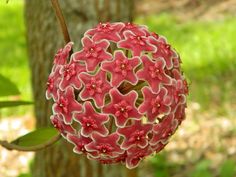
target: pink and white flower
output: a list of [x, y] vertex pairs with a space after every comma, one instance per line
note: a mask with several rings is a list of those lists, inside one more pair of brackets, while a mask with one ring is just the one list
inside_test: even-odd
[[88, 137], [94, 132], [100, 133], [100, 134], [104, 135], [108, 135], [109, 132], [108, 131], [104, 124], [109, 120], [108, 116], [105, 114], [97, 113], [94, 108], [90, 102], [85, 102], [84, 105], [84, 112], [82, 113], [75, 113], [74, 118], [76, 120], [80, 123], [82, 127], [81, 130], [81, 134], [86, 137]]
[[140, 56], [142, 52], [154, 52], [156, 51], [156, 47], [153, 45], [149, 43], [149, 36], [146, 36], [145, 32], [140, 30], [141, 31], [135, 31], [135, 33], [130, 31], [126, 31], [123, 33], [125, 37], [126, 38], [118, 43], [118, 47], [131, 50], [133, 54], [133, 56]]
[[81, 73], [80, 75], [80, 79], [82, 80], [84, 87], [80, 94], [80, 96], [82, 100], [93, 99], [98, 107], [102, 107], [104, 105], [105, 99], [105, 95], [108, 93], [111, 88], [110, 84], [106, 79], [106, 72], [105, 72], [101, 70], [97, 73], [98, 74], [92, 75], [85, 73]]
[[65, 139], [74, 145], [74, 153], [83, 154], [89, 159], [95, 160], [103, 164], [123, 163], [130, 169], [137, 167], [142, 160], [149, 155], [160, 152], [167, 144], [170, 137], [174, 134], [178, 127], [185, 118], [186, 98], [188, 94], [188, 84], [182, 73], [180, 56], [175, 51], [167, 42], [165, 38], [159, 35], [154, 32], [150, 32], [147, 27], [131, 23], [99, 23], [97, 26], [87, 31], [82, 39], [82, 49], [79, 51], [72, 52], [73, 42], [69, 43], [55, 55], [52, 70], [48, 78], [46, 90], [46, 95], [47, 99], [53, 99], [53, 114], [50, 118], [53, 125], [61, 134]]
[[150, 122], [154, 122], [158, 117], [158, 115], [166, 115], [170, 113], [171, 109], [171, 107], [170, 106], [172, 102], [171, 97], [170, 98], [167, 94], [167, 89], [166, 89], [163, 87], [160, 89], [158, 93], [153, 93], [148, 87], [144, 87], [142, 90], [143, 96], [144, 94], [144, 100], [142, 104], [140, 105], [139, 110], [140, 113], [146, 113], [146, 115], [148, 119]]
[[72, 117], [74, 112], [81, 112], [82, 110], [82, 105], [75, 100], [74, 91], [75, 90], [71, 87], [67, 87], [67, 89], [63, 92], [59, 93], [58, 91], [58, 99], [54, 105], [53, 104], [53, 109], [54, 113], [62, 115], [66, 124], [71, 124], [72, 122]]
[[125, 151], [121, 149], [118, 143], [120, 137], [117, 133], [113, 133], [109, 135], [105, 136], [103, 136], [97, 133], [93, 133], [91, 136], [91, 137], [93, 141], [85, 146], [86, 150], [90, 152], [96, 152], [98, 153], [98, 157], [102, 155], [102, 156], [117, 157]]
[[133, 125], [124, 127], [125, 128], [118, 128], [117, 132], [125, 138], [125, 139], [121, 145], [121, 148], [126, 150], [132, 147], [137, 146], [143, 148], [147, 146], [148, 144], [148, 133], [152, 131], [152, 126], [154, 125], [147, 123], [148, 124], [144, 124], [140, 121], [135, 121]]
[[134, 91], [132, 91], [126, 95], [123, 95], [115, 88], [110, 91], [111, 101], [109, 104], [105, 106], [102, 110], [104, 113], [111, 114], [115, 116], [115, 120], [117, 128], [118, 127], [123, 127], [128, 120], [131, 119], [140, 119], [141, 117], [141, 113], [140, 115], [135, 105], [135, 102], [138, 96], [136, 92]]
[[145, 80], [150, 86], [151, 87], [153, 92], [158, 92], [160, 88], [161, 85], [169, 85], [171, 82], [171, 78], [165, 72], [165, 62], [162, 58], [158, 58], [160, 59], [156, 61], [151, 61], [151, 59], [147, 56], [146, 55], [142, 57], [143, 67], [143, 69], [139, 71], [138, 71], [137, 75], [141, 80]]
[[116, 51], [114, 55], [114, 60], [111, 62], [104, 62], [102, 65], [102, 69], [111, 73], [111, 82], [112, 86], [119, 86], [123, 81], [127, 81], [133, 84], [137, 84], [138, 80], [138, 79], [134, 71], [140, 63], [139, 57], [129, 58], [126, 57], [122, 51]]
[[99, 64], [103, 61], [112, 59], [112, 55], [111, 54], [107, 52], [107, 50], [109, 46], [109, 42], [106, 40], [104, 40], [97, 42], [91, 39], [87, 36], [85, 36], [82, 40], [83, 48], [84, 49], [80, 51], [75, 53], [73, 57], [75, 62], [76, 60], [77, 62], [81, 61], [84, 61], [86, 65], [87, 70], [90, 71], [94, 71], [98, 64]]

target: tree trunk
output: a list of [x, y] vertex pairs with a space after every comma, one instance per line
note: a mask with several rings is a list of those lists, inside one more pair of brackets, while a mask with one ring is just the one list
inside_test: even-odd
[[[50, 126], [51, 124], [49, 120], [51, 113], [51, 105], [49, 101], [46, 101], [45, 96], [46, 83], [48, 75], [51, 69], [52, 60], [54, 55], [59, 48], [63, 47], [64, 43], [61, 31], [56, 20], [55, 15], [51, 6], [50, 0], [25, 0], [25, 15], [27, 30], [27, 37], [29, 58], [32, 74], [32, 80], [33, 94], [35, 102], [35, 111], [37, 122], [36, 126], [41, 127]], [[136, 173], [127, 172], [123, 166], [117, 165], [107, 166], [101, 165], [93, 161], [87, 159], [72, 152], [72, 146], [64, 140], [62, 140], [52, 147], [36, 153], [31, 175], [34, 177], [124, 177], [126, 176], [133, 177], [137, 176]], [[133, 0], [65, 0], [60, 2], [60, 3], [68, 26], [72, 41], [74, 41], [77, 48], [78, 49], [83, 32], [101, 21], [132, 21], [134, 5]]]

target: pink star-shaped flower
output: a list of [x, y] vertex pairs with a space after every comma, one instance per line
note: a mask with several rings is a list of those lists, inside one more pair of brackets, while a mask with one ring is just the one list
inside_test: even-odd
[[71, 85], [72, 86], [79, 90], [81, 87], [81, 81], [80, 81], [78, 76], [81, 72], [86, 71], [84, 66], [79, 63], [78, 63], [71, 61], [70, 63], [65, 65], [61, 68], [60, 73], [63, 77], [59, 86], [60, 86], [61, 90], [65, 90], [66, 87]]
[[48, 78], [46, 92], [46, 98], [48, 99], [53, 98], [54, 101], [58, 100], [58, 94], [57, 94], [59, 87], [59, 83], [60, 83], [62, 78], [60, 73], [59, 72], [62, 66], [58, 65], [57, 64], [54, 68], [54, 71], [52, 71]]
[[140, 30], [146, 33], [145, 34], [147, 37], [149, 33], [146, 26], [139, 26], [133, 23], [128, 22], [126, 23], [125, 24], [125, 25], [121, 32], [121, 36], [123, 40], [124, 36], [123, 33], [128, 30], [134, 33], [134, 34], [140, 31]]
[[73, 87], [69, 86], [71, 87], [67, 87], [64, 93], [57, 93], [59, 94], [58, 99], [54, 105], [53, 106], [53, 111], [58, 114], [61, 114], [63, 117], [66, 124], [71, 124], [72, 122], [72, 114], [75, 112], [81, 112], [82, 110], [82, 105], [75, 100], [74, 91]]
[[[181, 92], [186, 95], [188, 95], [188, 84], [186, 80], [185, 81], [183, 74], [182, 76], [180, 72], [182, 72], [176, 69], [173, 69], [172, 71], [173, 75], [177, 82], [179, 82], [178, 85], [179, 89], [183, 90]], [[180, 82], [178, 81], [182, 81]]]
[[138, 146], [142, 148], [146, 147], [148, 145], [148, 141], [147, 137], [148, 133], [152, 131], [152, 124], [142, 124], [142, 122], [140, 121], [135, 121], [135, 123], [133, 125], [122, 128], [120, 128], [116, 131], [120, 134], [125, 138], [122, 144], [121, 143], [121, 148], [126, 150], [133, 146]]
[[76, 146], [73, 149], [74, 152], [80, 154], [87, 153], [87, 149], [86, 151], [85, 146], [86, 145], [92, 142], [92, 139], [88, 137], [83, 137], [85, 136], [74, 134], [68, 134], [67, 136], [67, 140]]
[[80, 92], [80, 97], [84, 100], [91, 98], [92, 99], [95, 101], [96, 106], [101, 107], [104, 105], [105, 97], [105, 96], [109, 91], [111, 88], [110, 84], [109, 83], [106, 79], [106, 72], [101, 70], [95, 75], [90, 75], [85, 73], [81, 73], [80, 76], [79, 76], [82, 81], [84, 85], [84, 87], [81, 93]]
[[91, 137], [92, 137], [93, 141], [89, 144], [84, 147], [90, 152], [96, 152], [101, 155], [101, 154], [104, 156], [116, 157], [123, 153], [124, 151], [119, 146], [118, 142], [120, 137], [117, 133], [113, 133], [107, 136], [103, 136], [97, 133], [93, 133]]
[[166, 86], [167, 90], [168, 90], [168, 94], [172, 97], [173, 103], [172, 107], [173, 106], [177, 106], [179, 104], [184, 104], [186, 102], [186, 98], [185, 94], [187, 94], [184, 92], [188, 92], [187, 83], [182, 80], [177, 80], [173, 79], [171, 80], [172, 82], [170, 86]]
[[122, 95], [116, 88], [112, 88], [114, 89], [110, 90], [111, 102], [103, 108], [103, 112], [106, 113], [111, 114], [115, 116], [115, 121], [117, 126], [119, 127], [123, 127], [129, 118], [130, 119], [140, 119], [142, 115], [138, 113], [138, 111], [136, 107], [135, 106], [135, 102], [138, 96], [136, 92], [134, 91], [132, 91], [125, 95]]
[[103, 157], [105, 156], [98, 157], [100, 158], [95, 157], [94, 159], [94, 157], [90, 157], [91, 160], [96, 160], [100, 162], [102, 164], [107, 164], [120, 163], [118, 162], [122, 163], [126, 163], [125, 162], [127, 156], [127, 152], [125, 151], [121, 154], [115, 155], [117, 156], [113, 158], [109, 156]]
[[109, 120], [109, 119], [108, 115], [103, 114], [99, 113], [96, 112], [90, 102], [85, 102], [84, 105], [84, 112], [82, 113], [78, 113], [74, 115], [75, 120], [76, 120], [80, 123], [82, 127], [81, 130], [81, 134], [86, 137], [90, 136], [92, 132], [97, 132], [103, 135], [108, 135], [109, 132], [108, 131], [104, 124]]
[[124, 153], [120, 154], [117, 156], [113, 158], [109, 157], [103, 158], [105, 157], [96, 158], [92, 158], [90, 159], [97, 160], [102, 164], [107, 164], [120, 163], [118, 162], [122, 163], [126, 163], [125, 162], [127, 156], [127, 152], [125, 151]]
[[167, 89], [166, 89], [163, 87], [161, 87], [160, 91], [157, 93], [153, 93], [148, 87], [144, 87], [142, 90], [142, 92], [144, 96], [144, 101], [139, 107], [139, 112], [142, 113], [142, 114], [146, 112], [147, 113], [147, 117], [150, 122], [154, 122], [158, 116], [158, 115], [162, 114], [166, 114], [165, 115], [169, 113], [171, 109], [170, 106], [172, 102], [172, 98], [167, 95]]
[[171, 78], [166, 74], [164, 69], [165, 67], [165, 61], [161, 58], [154, 62], [150, 60], [148, 56], [147, 57], [146, 55], [141, 58], [143, 62], [143, 69], [138, 71], [137, 74], [138, 78], [142, 80], [147, 81], [150, 86], [151, 87], [153, 92], [157, 93], [159, 91], [161, 84], [167, 84], [167, 85], [171, 83]]
[[118, 43], [118, 47], [132, 50], [133, 55], [136, 56], [140, 56], [141, 52], [145, 51], [146, 52], [155, 52], [157, 48], [148, 42], [149, 38], [149, 37], [146, 36], [145, 32], [144, 32], [140, 30], [134, 33], [130, 31], [126, 31], [124, 32], [125, 40], [123, 40]]
[[157, 153], [161, 151], [168, 143], [169, 142], [164, 142], [164, 143], [160, 141], [158, 142], [154, 145], [150, 145], [150, 147], [152, 150], [152, 151]]
[[108, 23], [99, 23], [96, 28], [91, 29], [86, 32], [85, 35], [93, 36], [93, 39], [96, 41], [98, 41], [102, 39], [106, 39], [114, 42], [118, 42], [120, 39], [120, 38], [119, 34], [122, 29], [124, 26], [124, 24], [122, 23], [115, 23], [111, 24], [107, 22]]
[[185, 118], [186, 114], [185, 113], [186, 103], [184, 104], [180, 104], [176, 106], [175, 119], [179, 122], [179, 126]]
[[122, 154], [121, 154], [117, 157], [113, 159], [113, 163], [117, 163], [122, 162], [120, 163], [125, 163], [125, 162], [127, 155], [127, 151], [126, 151]]
[[85, 61], [87, 70], [90, 71], [94, 71], [98, 64], [106, 60], [110, 60], [112, 59], [112, 55], [106, 51], [110, 44], [109, 43], [107, 40], [101, 40], [100, 42], [96, 42], [92, 40], [87, 36], [85, 36], [82, 40], [83, 50], [80, 51], [75, 53], [73, 56], [74, 61]]
[[155, 32], [151, 32], [151, 36], [155, 38], [154, 39], [158, 40], [160, 36], [156, 33]]
[[173, 50], [172, 50], [170, 45], [168, 44], [167, 43], [165, 38], [159, 36], [158, 39], [154, 37], [150, 38], [150, 43], [156, 46], [157, 48], [156, 52], [153, 53], [154, 60], [155, 59], [161, 58], [160, 57], [164, 59], [166, 63], [166, 67], [169, 69], [173, 68], [173, 58], [177, 56], [176, 52]]
[[149, 146], [145, 147], [146, 148], [141, 148], [137, 146], [135, 147], [130, 148], [127, 152], [126, 165], [127, 168], [132, 169], [138, 166], [141, 160], [147, 156], [151, 154], [152, 151], [151, 150]]
[[51, 121], [54, 127], [61, 133], [63, 137], [67, 137], [66, 136], [68, 133], [73, 134], [75, 133], [75, 129], [70, 125], [68, 125], [64, 123], [62, 115], [58, 114], [54, 114], [56, 115], [52, 115], [50, 118]]
[[153, 128], [153, 135], [151, 141], [150, 139], [150, 144], [153, 145], [155, 145], [161, 141], [163, 143], [164, 141], [164, 145], [166, 143], [169, 136], [173, 134], [177, 127], [178, 123], [179, 122], [175, 119], [174, 114], [170, 114], [166, 116], [165, 116], [160, 123], [156, 124]]
[[113, 86], [117, 86], [117, 87], [125, 80], [133, 84], [136, 84], [138, 80], [136, 76], [134, 71], [135, 69], [140, 63], [139, 57], [127, 58], [122, 51], [116, 51], [114, 55], [114, 59], [112, 62], [108, 62], [102, 63], [102, 69], [111, 73], [112, 74], [111, 81], [112, 79], [111, 84]]
[[175, 56], [177, 57], [173, 57], [172, 62], [173, 60], [173, 67], [177, 69], [178, 68], [179, 69], [181, 62], [182, 62], [179, 56]]
[[57, 53], [54, 58], [54, 65], [64, 65], [68, 62], [67, 61], [68, 58], [73, 45], [73, 42], [69, 42], [63, 49], [59, 49]]

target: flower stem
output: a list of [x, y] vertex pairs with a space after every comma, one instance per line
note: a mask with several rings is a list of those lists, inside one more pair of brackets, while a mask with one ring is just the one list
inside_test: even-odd
[[38, 145], [26, 147], [17, 145], [15, 144], [10, 143], [6, 141], [1, 141], [0, 139], [0, 145], [5, 148], [9, 150], [25, 151], [37, 151], [42, 150], [50, 146], [58, 141], [61, 137], [61, 135], [59, 134], [55, 136], [46, 142]]
[[113, 125], [114, 119], [113, 117], [110, 121], [109, 128], [109, 133], [113, 133], [112, 132]]
[[64, 15], [63, 17], [62, 11], [59, 4], [58, 0], [51, 0], [52, 5], [54, 10], [56, 14], [56, 16], [60, 25], [63, 35], [65, 43], [67, 43], [71, 41], [67, 26], [65, 22]]
[[125, 94], [132, 90], [138, 90], [142, 88], [144, 86], [145, 86], [146, 83], [144, 81], [140, 81], [137, 83], [138, 84], [134, 86], [130, 84], [124, 87], [121, 87], [120, 90], [121, 93]]

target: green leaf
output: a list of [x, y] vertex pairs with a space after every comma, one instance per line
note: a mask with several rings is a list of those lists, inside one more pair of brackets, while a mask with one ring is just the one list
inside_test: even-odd
[[235, 161], [228, 159], [230, 160], [226, 160], [225, 163], [224, 161], [221, 167], [220, 168], [220, 177], [234, 177], [236, 174], [236, 168], [235, 170], [236, 163]]
[[0, 74], [0, 97], [4, 96], [19, 95], [20, 93], [20, 92], [16, 85], [10, 80], [4, 76]]
[[169, 170], [167, 167], [163, 169], [157, 169], [155, 173], [155, 177], [169, 177], [170, 176], [169, 171]]
[[11, 142], [13, 144], [24, 147], [29, 147], [39, 145], [44, 143], [48, 141], [58, 134], [58, 131], [54, 128], [42, 128], [31, 132], [23, 136], [22, 136]]
[[29, 173], [23, 173], [18, 176], [19, 177], [31, 177], [31, 174]]
[[195, 165], [195, 169], [192, 171], [191, 176], [192, 177], [213, 177], [212, 172], [210, 170], [210, 166], [212, 163], [211, 161], [206, 159], [205, 161], [205, 159], [200, 161]]
[[3, 108], [15, 107], [16, 106], [29, 105], [33, 104], [33, 102], [25, 101], [0, 101], [0, 109]]

